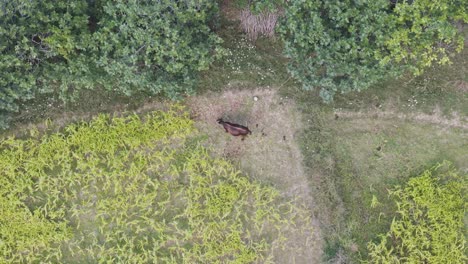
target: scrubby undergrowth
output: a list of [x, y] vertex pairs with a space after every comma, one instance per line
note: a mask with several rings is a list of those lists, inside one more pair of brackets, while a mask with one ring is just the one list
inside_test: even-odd
[[210, 156], [209, 151], [201, 146], [192, 122], [180, 107], [174, 107], [166, 112], [153, 112], [142, 119], [135, 115], [123, 118], [100, 115], [91, 122], [69, 125], [60, 133], [42, 135], [36, 130], [31, 130], [31, 138], [23, 140], [11, 138], [0, 141], [0, 181], [1, 185], [0, 236], [0, 262], [23, 262], [44, 261], [72, 263], [77, 262], [116, 262], [139, 263], [160, 261], [167, 263], [230, 263], [272, 262], [272, 250], [286, 246], [282, 233], [299, 227], [309, 219], [306, 213], [292, 202], [284, 199], [276, 189], [264, 186], [245, 177], [226, 160]]

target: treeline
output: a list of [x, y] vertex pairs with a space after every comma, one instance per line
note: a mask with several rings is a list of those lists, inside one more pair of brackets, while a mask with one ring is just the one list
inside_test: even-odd
[[305, 0], [290, 1], [269, 0], [241, 0], [244, 6], [248, 6], [255, 13], [264, 11], [284, 13], [277, 30], [285, 45], [284, 52], [291, 60], [288, 69], [292, 76], [301, 81], [305, 89], [319, 88], [321, 97], [326, 101], [331, 101], [336, 93], [363, 90], [385, 78], [399, 76], [407, 72], [418, 75], [432, 65], [449, 63], [452, 55], [462, 50], [464, 43], [462, 28], [464, 23], [468, 22], [468, 0], [442, 0], [438, 1], [422, 0]]
[[[7, 117], [18, 110], [18, 102], [33, 98], [40, 93], [57, 93], [64, 101], [76, 98], [82, 89], [102, 88], [130, 96], [139, 91], [175, 98], [194, 92], [198, 72], [208, 69], [211, 63], [221, 55], [221, 40], [215, 33], [220, 17], [219, 0], [160, 1], [110, 0], [45, 1], [1, 0], [0, 8], [0, 127], [7, 126]], [[389, 76], [398, 76], [407, 71], [418, 74], [435, 63], [449, 63], [451, 54], [461, 50], [464, 44], [463, 35], [456, 25], [468, 22], [467, 0], [415, 1], [365, 0], [360, 1], [348, 0], [311, 0], [291, 1], [269, 0], [236, 0], [240, 6], [251, 8], [254, 13], [269, 11], [283, 14], [277, 26], [277, 31], [285, 46], [284, 54], [292, 59], [288, 67], [292, 76], [301, 81], [305, 89], [319, 88], [323, 99], [331, 102], [335, 93], [364, 89]]]
[[218, 4], [215, 0], [179, 1], [78, 0], [74, 1], [57, 0], [32, 1], [20, 0], [2, 1], [0, 5], [0, 126], [6, 126], [8, 113], [18, 111], [18, 101], [31, 99], [39, 93], [57, 92], [63, 100], [76, 99], [81, 89], [93, 89], [100, 87], [130, 96], [136, 92], [143, 91], [153, 94], [162, 94], [172, 99], [194, 90], [195, 73], [206, 69], [215, 58], [220, 39], [212, 30], [218, 15]]

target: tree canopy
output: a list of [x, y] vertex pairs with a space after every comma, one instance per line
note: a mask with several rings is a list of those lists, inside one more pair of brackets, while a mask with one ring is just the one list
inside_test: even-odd
[[425, 68], [429, 67], [434, 63], [445, 64], [450, 62], [450, 55], [463, 49], [464, 39], [456, 25], [457, 22], [461, 23], [468, 22], [468, 1], [464, 0], [445, 0], [435, 1], [425, 0], [407, 1], [398, 1], [390, 16], [391, 23], [394, 23], [394, 29], [387, 38], [385, 44], [385, 48], [389, 51], [382, 60], [383, 63], [402, 64], [406, 66], [416, 75], [421, 74]]
[[463, 38], [455, 24], [458, 20], [468, 22], [468, 14], [466, 10], [466, 0], [454, 1], [399, 1], [393, 6], [389, 0], [364, 0], [358, 1], [348, 0], [344, 1], [338, 0], [324, 1], [318, 0], [287, 1], [284, 18], [278, 30], [285, 43], [285, 54], [290, 58], [289, 71], [297, 79], [301, 81], [305, 89], [320, 88], [320, 94], [325, 101], [332, 101], [334, 94], [365, 89], [386, 77], [398, 76], [408, 69], [417, 75], [434, 62], [447, 63], [452, 52], [460, 51], [463, 46]]
[[95, 89], [100, 87], [127, 95], [140, 91], [156, 94], [161, 94], [174, 98], [193, 91], [197, 72], [206, 69], [216, 57], [216, 51], [221, 41], [208, 25], [216, 19], [218, 12], [218, 5], [216, 0], [164, 1], [105, 0], [89, 1], [84, 0], [74, 1], [35, 1], [15, 0], [0, 2], [0, 53], [0, 115], [4, 115], [18, 110], [18, 101], [32, 99], [37, 93], [58, 92], [63, 100], [75, 99], [81, 89]]
[[[218, 0], [163, 1], [109, 0], [51, 1], [1, 0], [0, 8], [0, 127], [5, 127], [9, 113], [18, 111], [18, 102], [34, 98], [38, 93], [57, 93], [63, 101], [76, 99], [83, 89], [104, 89], [129, 96], [139, 92], [164, 95], [170, 98], [176, 98], [194, 91], [198, 72], [205, 70], [221, 53], [221, 40], [212, 30], [219, 16]], [[292, 76], [301, 81], [305, 89], [319, 88], [321, 96], [327, 101], [332, 101], [334, 94], [365, 89], [389, 76], [397, 76], [408, 70], [418, 75], [435, 63], [443, 64], [449, 63], [451, 54], [463, 48], [463, 37], [456, 24], [460, 22], [468, 22], [467, 0], [416, 1], [362, 0], [301, 0], [293, 1], [271, 0], [238, 0], [241, 6], [249, 5], [253, 11], [280, 9], [284, 15], [278, 30], [285, 45], [285, 54], [291, 59], [288, 68]]]

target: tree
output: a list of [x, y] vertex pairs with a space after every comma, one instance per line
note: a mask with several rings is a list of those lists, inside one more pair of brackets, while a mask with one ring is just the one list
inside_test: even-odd
[[450, 62], [450, 55], [463, 49], [464, 43], [464, 38], [455, 25], [459, 21], [468, 22], [468, 14], [467, 10], [468, 4], [468, 0], [443, 0], [437, 1], [423, 0], [413, 1], [405, 0], [397, 2], [391, 15], [391, 19], [396, 25], [394, 30], [385, 42], [385, 46], [389, 53], [383, 58], [382, 62], [393, 64], [403, 63], [416, 75], [421, 74], [425, 68], [430, 67], [434, 62], [440, 64], [445, 64]]
[[335, 93], [364, 89], [376, 82], [393, 71], [392, 67], [380, 64], [379, 52], [383, 49], [386, 38], [393, 28], [388, 22], [389, 2], [385, 0], [368, 1], [334, 0], [328, 1], [306, 0], [290, 1], [286, 9], [284, 18], [278, 31], [285, 43], [285, 54], [292, 59], [288, 67], [293, 77], [301, 81], [304, 88], [308, 90], [320, 86], [320, 95], [326, 101], [331, 101]]
[[213, 0], [192, 1], [137, 1], [115, 0], [105, 1], [99, 7], [98, 28], [92, 39], [95, 44], [91, 47], [95, 67], [103, 72], [100, 76], [106, 76], [99, 82], [110, 89], [115, 88], [126, 95], [130, 95], [138, 91], [144, 91], [154, 94], [162, 93], [171, 98], [175, 98], [184, 93], [189, 93], [193, 91], [196, 73], [206, 69], [216, 57], [213, 52], [221, 41], [208, 26], [208, 22], [216, 18], [218, 10], [217, 2]]
[[128, 0], [28, 1], [24, 0], [2, 1], [0, 3], [0, 51], [3, 55], [0, 59], [0, 116], [17, 111], [19, 101], [32, 99], [35, 94], [57, 92], [64, 101], [76, 99], [82, 89], [95, 89], [100, 87], [130, 96], [137, 92], [144, 92], [163, 95], [173, 98], [179, 97], [183, 94], [193, 92], [197, 72], [205, 70], [218, 55], [217, 51], [221, 41], [209, 26], [218, 15], [218, 5], [216, 0], [161, 1], [151, 0], [144, 1]]
[[386, 77], [398, 76], [408, 69], [418, 75], [435, 61], [442, 64], [449, 62], [450, 53], [462, 50], [464, 39], [453, 23], [461, 20], [467, 22], [466, 0], [454, 0], [432, 1], [427, 0], [413, 1], [363, 0], [359, 1], [349, 0], [343, 1], [299, 0], [287, 2], [284, 18], [278, 30], [285, 43], [285, 54], [292, 59], [288, 67], [293, 77], [301, 81], [305, 89], [320, 88], [320, 94], [325, 101], [331, 101], [334, 94], [365, 89]]
[[404, 188], [398, 186], [389, 193], [395, 199], [398, 209], [388, 232], [380, 236], [380, 242], [368, 244], [370, 263], [466, 263], [467, 259], [464, 246], [466, 242], [463, 232], [464, 225], [463, 220], [466, 209], [466, 176], [460, 175], [451, 167], [444, 163], [424, 172], [420, 176], [410, 179]]
[[0, 128], [6, 126], [9, 113], [18, 111], [18, 101], [31, 99], [39, 92], [51, 85], [57, 79], [47, 76], [58, 68], [66, 67], [67, 62], [74, 59], [87, 31], [86, 1], [32, 1], [16, 0], [8, 1], [0, 1], [0, 52], [3, 56], [0, 56]]

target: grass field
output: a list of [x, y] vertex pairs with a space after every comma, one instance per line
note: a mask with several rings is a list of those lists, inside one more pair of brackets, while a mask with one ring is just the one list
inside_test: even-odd
[[[316, 204], [315, 211], [320, 220], [323, 233], [325, 237], [324, 261], [335, 263], [357, 262], [361, 258], [366, 258], [366, 243], [376, 238], [376, 234], [385, 232], [389, 227], [395, 207], [387, 197], [387, 190], [398, 184], [404, 184], [410, 177], [415, 176], [436, 163], [445, 160], [452, 162], [459, 171], [466, 174], [468, 169], [468, 93], [466, 89], [468, 72], [467, 49], [455, 58], [453, 65], [433, 68], [417, 78], [390, 80], [362, 92], [338, 96], [334, 102], [328, 105], [323, 104], [315, 93], [299, 92], [294, 89], [285, 89], [281, 92], [296, 99], [300, 109], [304, 126], [300, 142], [310, 186]], [[371, 208], [372, 201], [379, 201], [379, 206]]]

